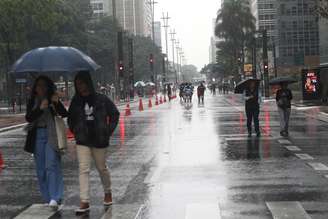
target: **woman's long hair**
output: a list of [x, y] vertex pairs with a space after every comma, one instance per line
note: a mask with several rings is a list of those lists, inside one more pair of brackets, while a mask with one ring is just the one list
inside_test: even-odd
[[51, 97], [55, 94], [56, 90], [56, 87], [54, 83], [49, 77], [42, 75], [43, 76], [38, 76], [35, 81], [33, 86], [30, 99], [34, 102], [37, 95], [36, 90], [37, 83], [41, 80], [42, 80], [46, 83], [47, 89], [47, 91], [46, 96], [49, 102], [51, 102]]

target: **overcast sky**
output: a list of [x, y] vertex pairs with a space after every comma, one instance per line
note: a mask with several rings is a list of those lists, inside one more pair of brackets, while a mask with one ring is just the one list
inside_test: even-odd
[[[171, 18], [169, 22], [170, 28], [174, 28], [177, 34], [177, 37], [180, 41], [187, 58], [188, 64], [193, 64], [197, 66], [199, 70], [206, 64], [209, 62], [209, 52], [210, 38], [213, 34], [213, 21], [220, 6], [220, 0], [157, 0], [158, 4], [156, 4], [155, 12], [156, 20], [159, 20], [162, 16], [162, 12], [168, 12]], [[163, 51], [165, 51], [165, 37], [162, 38], [163, 44]], [[171, 52], [172, 45], [170, 40], [169, 47]], [[169, 55], [169, 59], [172, 60], [172, 56], [170, 51]]]

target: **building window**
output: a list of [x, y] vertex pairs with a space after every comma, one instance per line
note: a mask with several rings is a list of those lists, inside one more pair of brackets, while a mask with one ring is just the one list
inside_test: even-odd
[[296, 15], [297, 14], [296, 7], [292, 7], [292, 15]]
[[285, 6], [286, 5], [282, 4], [280, 6], [280, 11], [283, 16], [286, 12]]

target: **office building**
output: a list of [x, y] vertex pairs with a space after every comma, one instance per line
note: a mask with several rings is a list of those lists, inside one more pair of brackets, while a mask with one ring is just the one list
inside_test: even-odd
[[[151, 36], [152, 30], [152, 11], [151, 6], [147, 0], [115, 0], [116, 10], [116, 18], [123, 29], [135, 35], [139, 35], [149, 37], [147, 36]], [[113, 9], [112, 5], [114, 0], [90, 0], [91, 6], [93, 10], [94, 16], [96, 18], [103, 16], [113, 16]]]
[[157, 21], [158, 22], [154, 22], [154, 28], [155, 36], [155, 40], [154, 40], [156, 45], [161, 48], [162, 46], [162, 37], [161, 26], [161, 22]]
[[319, 43], [319, 30], [318, 17], [314, 11], [316, 4], [316, 0], [296, 0], [292, 1], [282, 0], [277, 0], [277, 18], [276, 22], [277, 26], [277, 61], [279, 66], [288, 67], [298, 66], [305, 67], [311, 67], [318, 66], [320, 62]]

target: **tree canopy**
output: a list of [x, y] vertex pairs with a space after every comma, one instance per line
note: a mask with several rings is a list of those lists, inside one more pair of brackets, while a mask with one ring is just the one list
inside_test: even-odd
[[220, 40], [216, 45], [218, 49], [217, 56], [217, 63], [221, 68], [225, 75], [238, 75], [238, 70], [243, 66], [246, 52], [248, 48], [251, 48], [252, 44], [253, 37], [255, 30], [255, 19], [250, 10], [249, 4], [247, 0], [230, 0], [228, 1], [224, 1], [222, 8], [218, 12], [216, 21], [215, 34]]
[[[106, 16], [95, 19], [92, 14], [89, 0], [0, 0], [0, 81], [6, 74], [14, 62], [24, 53], [33, 48], [49, 46], [71, 46], [79, 49], [91, 56], [102, 67], [96, 75], [96, 79], [100, 81], [109, 83], [114, 81], [116, 68], [115, 63], [115, 59], [117, 51], [117, 31], [123, 31], [116, 21], [111, 17]], [[155, 60], [155, 70], [160, 74], [162, 64], [161, 51], [149, 38], [141, 36], [135, 36], [125, 32], [124, 37], [125, 65], [127, 70], [128, 62], [128, 52], [127, 37], [133, 38], [134, 44], [134, 52], [135, 78], [139, 80], [150, 80], [150, 70], [148, 59], [150, 53], [154, 54]]]

